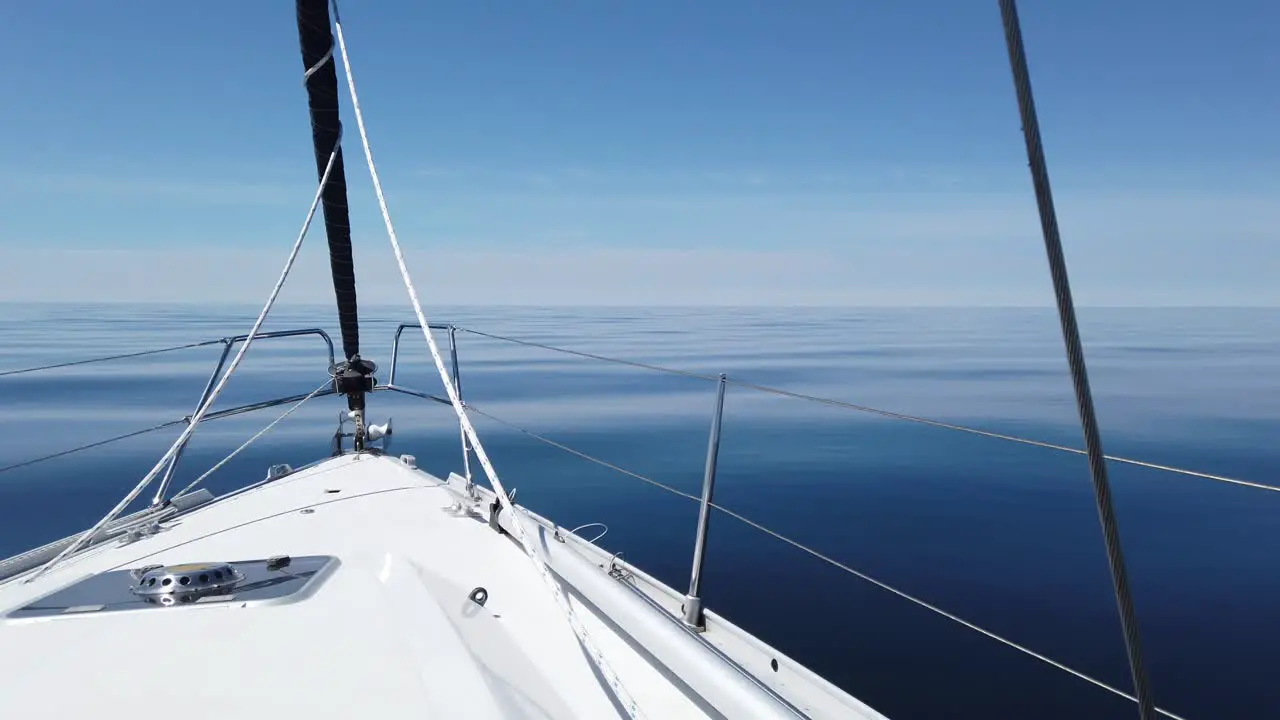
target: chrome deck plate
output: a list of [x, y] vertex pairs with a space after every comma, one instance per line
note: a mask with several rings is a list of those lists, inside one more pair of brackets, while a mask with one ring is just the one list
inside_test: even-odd
[[234, 602], [240, 604], [275, 604], [299, 601], [310, 595], [337, 564], [337, 558], [322, 555], [289, 558], [288, 564], [273, 570], [279, 564], [279, 560], [261, 559], [223, 563], [220, 567], [230, 566], [240, 577], [232, 586], [224, 583], [209, 586], [208, 592], [191, 592], [183, 594], [149, 594], [137, 592], [135, 575], [139, 568], [110, 571], [88, 577], [7, 613], [4, 618], [14, 620], [63, 616], [89, 616], [102, 613], [174, 607], [202, 606]]

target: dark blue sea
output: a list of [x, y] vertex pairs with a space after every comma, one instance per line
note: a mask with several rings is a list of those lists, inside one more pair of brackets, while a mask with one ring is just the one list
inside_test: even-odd
[[[727, 398], [716, 501], [902, 590], [1125, 690], [1130, 683], [1087, 467], [1084, 458], [732, 387]], [[1071, 386], [1052, 309], [627, 309], [441, 308], [432, 318], [504, 335], [741, 380], [1075, 446], [1081, 444]], [[1072, 719], [1137, 717], [1132, 704], [879, 589], [722, 515], [714, 515], [703, 590], [708, 605], [896, 720], [963, 717]], [[1280, 494], [1113, 464], [1114, 492], [1157, 704], [1189, 719], [1280, 718]], [[1080, 320], [1107, 452], [1280, 485], [1280, 309], [1084, 309]], [[715, 385], [461, 334], [459, 338], [464, 394], [475, 406], [577, 449], [692, 493], [699, 493]], [[0, 466], [189, 414], [220, 349], [215, 346], [129, 360], [0, 378]], [[523, 503], [567, 526], [600, 521], [609, 527], [601, 543], [681, 590], [687, 587], [697, 505], [476, 417], [498, 470]], [[0, 370], [246, 333], [257, 310], [252, 307], [81, 306], [0, 304]], [[152, 465], [179, 431], [174, 428], [0, 474], [0, 557], [84, 528], [110, 508]], [[208, 481], [215, 493], [261, 478], [273, 463], [303, 464], [327, 456], [341, 402], [323, 397], [306, 406]], [[306, 338], [257, 342], [218, 407], [310, 391], [327, 376], [323, 342]], [[394, 417], [393, 453], [414, 453], [423, 468], [441, 475], [461, 469], [458, 429], [448, 407], [384, 392], [369, 401], [372, 421]], [[201, 425], [181, 467], [179, 483], [192, 479], [278, 414], [280, 408]], [[394, 326], [412, 316], [400, 308], [362, 308], [363, 354], [387, 366]], [[406, 332], [399, 384], [441, 392], [420, 335]], [[338, 340], [332, 307], [281, 308], [268, 329], [322, 326]]]

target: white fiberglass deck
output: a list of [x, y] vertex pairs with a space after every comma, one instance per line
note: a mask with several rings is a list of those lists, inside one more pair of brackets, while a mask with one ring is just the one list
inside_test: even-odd
[[[30, 584], [22, 576], [0, 583], [0, 716], [29, 718], [130, 718], [151, 710], [188, 717], [413, 718], [609, 718], [620, 713], [529, 559], [517, 544], [475, 513], [454, 511], [458, 488], [388, 457], [348, 454], [185, 513], [162, 523], [163, 531], [130, 543], [110, 541], [73, 556]], [[622, 583], [606, 574], [584, 541], [557, 544], [551, 567], [565, 580], [589, 567], [603, 583], [652, 598], [648, 618], [614, 616], [602, 622], [601, 608], [631, 607], [582, 586], [570, 588], [576, 612], [646, 718], [738, 717], [732, 708], [766, 708], [772, 717], [880, 718], [878, 714], [714, 616], [704, 636], [693, 636], [659, 608], [670, 604], [645, 576]], [[227, 602], [113, 612], [89, 606], [32, 617], [11, 617], [13, 612], [94, 574], [155, 564], [260, 560], [278, 556], [334, 556], [337, 569], [312, 579], [310, 589], [279, 605]], [[754, 659], [756, 665], [781, 657], [784, 671], [755, 682], [762, 697], [725, 698], [715, 672], [743, 675]], [[690, 639], [723, 652], [723, 666], [709, 673], [680, 671], [659, 659]], [[656, 620], [670, 624], [670, 648], [640, 651], [631, 627]], [[525, 521], [547, 543], [546, 522], [534, 517]], [[467, 598], [477, 586], [489, 592], [483, 608]]]

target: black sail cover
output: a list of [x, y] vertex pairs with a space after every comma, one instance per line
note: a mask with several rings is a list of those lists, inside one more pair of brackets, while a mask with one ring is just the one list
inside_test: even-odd
[[334, 164], [322, 194], [322, 204], [330, 257], [331, 271], [337, 304], [344, 358], [349, 361], [359, 355], [359, 340], [357, 303], [346, 184], [342, 150], [338, 144], [342, 133], [339, 113], [336, 62], [332, 55], [334, 40], [331, 28], [328, 0], [296, 0], [297, 22], [304, 69], [310, 72], [305, 81], [307, 93], [318, 178], [322, 177], [334, 148], [338, 148]]

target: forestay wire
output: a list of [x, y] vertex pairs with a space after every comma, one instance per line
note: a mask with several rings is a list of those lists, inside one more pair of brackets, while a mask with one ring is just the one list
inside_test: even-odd
[[491, 462], [487, 453], [470, 420], [431, 331], [409, 271], [395, 231], [376, 168], [360, 106], [336, 0], [331, 0], [337, 38], [355, 117], [380, 212], [408, 295], [450, 402], [502, 508], [506, 510], [513, 524], [516, 538], [537, 569], [539, 575], [559, 606], [579, 642], [611, 689], [621, 709], [631, 718], [641, 718], [643, 714], [588, 632], [532, 542], [516, 509]]

